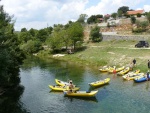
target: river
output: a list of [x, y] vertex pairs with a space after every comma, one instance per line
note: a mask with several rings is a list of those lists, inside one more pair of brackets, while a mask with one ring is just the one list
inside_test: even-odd
[[[20, 72], [21, 81], [20, 85], [24, 86], [24, 89], [17, 102], [15, 100], [15, 104], [20, 104], [15, 108], [16, 113], [138, 113], [136, 112], [145, 113], [150, 113], [150, 87], [149, 89], [150, 84], [149, 82], [137, 83], [132, 82], [134, 81], [124, 81], [121, 76], [117, 76], [112, 74], [105, 73], [101, 73], [96, 69], [92, 69], [92, 67], [77, 65], [72, 63], [50, 59], [45, 60], [41, 60], [37, 58], [28, 58], [21, 67]], [[55, 78], [65, 81], [72, 79], [74, 84], [80, 87], [80, 90], [87, 90], [91, 89], [88, 83], [98, 80], [103, 79], [108, 77], [111, 78], [110, 83], [107, 85], [94, 89], [100, 91], [96, 95], [96, 97], [91, 99], [81, 98], [74, 98], [64, 97], [63, 92], [55, 92], [50, 90], [48, 85], [55, 85]]]

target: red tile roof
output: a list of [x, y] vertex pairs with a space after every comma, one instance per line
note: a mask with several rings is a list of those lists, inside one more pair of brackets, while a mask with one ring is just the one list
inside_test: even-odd
[[144, 12], [144, 10], [137, 10], [133, 11], [127, 11], [127, 14], [130, 15], [135, 15], [139, 13], [139, 14], [143, 14]]

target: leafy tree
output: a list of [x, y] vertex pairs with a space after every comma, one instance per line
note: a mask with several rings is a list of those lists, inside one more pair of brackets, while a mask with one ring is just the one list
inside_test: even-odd
[[123, 12], [120, 10], [118, 10], [117, 15], [118, 13], [118, 17], [122, 17]]
[[97, 15], [96, 14], [96, 18], [103, 18], [103, 15], [99, 15], [101, 14]]
[[45, 28], [47, 29], [49, 35], [50, 34], [51, 34], [53, 30], [53, 29], [54, 28], [50, 27]]
[[22, 32], [27, 32], [27, 29], [26, 28], [22, 28], [21, 31]]
[[119, 7], [118, 12], [121, 11], [123, 15], [124, 14], [128, 11], [129, 11], [129, 7], [127, 6], [121, 6], [123, 7]]
[[86, 14], [82, 14], [78, 17], [80, 18], [76, 21], [80, 23], [85, 23], [85, 20], [87, 16]]
[[35, 53], [42, 49], [41, 42], [38, 40], [33, 40], [35, 41], [32, 40], [28, 40], [30, 41], [26, 41], [28, 42], [21, 45], [21, 49], [23, 50], [26, 55], [29, 54]]
[[62, 47], [62, 41], [60, 35], [61, 34], [57, 32], [53, 32], [52, 34], [46, 41], [47, 44], [53, 51], [54, 52], [58, 50]]
[[131, 23], [134, 24], [135, 24], [136, 20], [137, 19], [133, 16], [131, 16]]
[[93, 23], [97, 23], [98, 22], [98, 18], [103, 18], [103, 15], [99, 15], [101, 14], [97, 15], [91, 15], [87, 20], [88, 25], [89, 24]]
[[74, 22], [76, 23], [72, 23], [72, 25], [68, 28], [69, 36], [71, 39], [73, 43], [74, 51], [76, 46], [77, 41], [83, 41], [83, 28], [79, 22]]
[[141, 14], [139, 13], [138, 12], [137, 17], [141, 17]]
[[102, 39], [102, 34], [100, 32], [100, 27], [97, 26], [93, 28], [90, 33], [91, 40], [94, 42], [100, 42]]
[[113, 17], [115, 20], [117, 16], [117, 13], [113, 13], [112, 12], [111, 17]]
[[21, 43], [25, 43], [32, 38], [32, 35], [28, 32], [20, 32], [18, 36], [19, 42]]
[[34, 37], [36, 36], [37, 30], [36, 30], [32, 28], [28, 31], [31, 36]]
[[64, 27], [62, 24], [54, 24], [54, 26], [53, 31], [57, 32], [61, 31]]
[[97, 21], [97, 19], [95, 15], [93, 15], [87, 19], [87, 23], [89, 24], [98, 22]]
[[38, 32], [36, 38], [37, 36], [37, 40], [38, 38], [41, 42], [45, 42], [45, 41], [48, 37], [49, 36], [47, 30], [45, 29], [40, 29]]
[[14, 32], [14, 23], [12, 23], [12, 17], [11, 17], [4, 11], [3, 6], [0, 6], [0, 86], [15, 86], [19, 84], [20, 80], [19, 76], [18, 78], [19, 72], [19, 67], [22, 62], [22, 61], [24, 58], [24, 56], [21, 50], [20, 50], [18, 45], [19, 45], [17, 36]]
[[150, 12], [147, 12], [146, 15], [147, 18], [150, 23]]
[[69, 36], [69, 30], [67, 29], [63, 30], [60, 32], [60, 37], [61, 37], [64, 44], [66, 47], [66, 51], [68, 48], [68, 47], [71, 43], [71, 38]]

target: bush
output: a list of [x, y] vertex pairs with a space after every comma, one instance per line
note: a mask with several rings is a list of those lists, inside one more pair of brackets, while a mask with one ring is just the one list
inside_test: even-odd
[[135, 24], [136, 20], [137, 19], [133, 16], [131, 16], [131, 23], [134, 24]]
[[139, 13], [138, 12], [137, 17], [141, 17], [141, 14]]
[[103, 37], [102, 39], [102, 34], [100, 32], [100, 27], [97, 26], [93, 28], [90, 32], [90, 40], [92, 40], [94, 42], [98, 42], [102, 41]]
[[138, 33], [145, 32], [147, 30], [140, 28], [135, 28], [131, 30], [133, 31], [131, 32]]

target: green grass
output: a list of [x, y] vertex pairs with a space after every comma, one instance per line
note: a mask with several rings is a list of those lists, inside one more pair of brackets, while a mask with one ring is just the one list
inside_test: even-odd
[[[147, 66], [147, 62], [150, 57], [149, 58], [150, 49], [145, 49], [143, 48], [139, 49], [135, 49], [134, 45], [138, 42], [134, 41], [119, 41], [113, 40], [115, 41], [104, 41], [99, 43], [95, 43], [83, 44], [88, 47], [87, 48], [81, 51], [75, 52], [75, 54], [66, 54], [66, 56], [62, 57], [57, 57], [56, 59], [64, 60], [72, 62], [79, 64], [88, 65], [92, 67], [99, 68], [102, 66], [106, 65], [113, 66], [113, 65], [120, 66], [127, 66], [131, 63], [134, 58], [137, 60], [137, 67], [136, 65], [135, 69], [140, 69], [140, 70], [145, 72], [148, 70]], [[44, 56], [46, 57], [45, 53]], [[50, 54], [49, 57], [51, 56]]]

